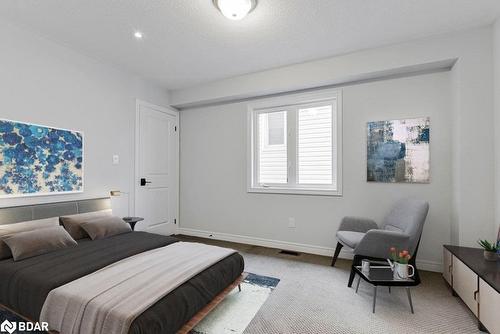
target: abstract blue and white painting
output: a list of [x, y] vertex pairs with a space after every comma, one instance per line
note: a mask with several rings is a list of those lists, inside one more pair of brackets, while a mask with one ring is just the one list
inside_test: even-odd
[[418, 183], [430, 183], [430, 117], [410, 119], [372, 122], [368, 122], [367, 157], [367, 180], [375, 182], [395, 182]]
[[83, 191], [83, 136], [81, 132], [48, 127], [6, 120], [0, 120], [0, 197], [6, 197], [81, 192]]

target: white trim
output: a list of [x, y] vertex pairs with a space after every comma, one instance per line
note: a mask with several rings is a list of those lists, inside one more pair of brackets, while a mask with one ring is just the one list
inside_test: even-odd
[[[176, 199], [175, 218], [176, 221], [174, 234], [178, 233], [180, 222], [179, 216], [180, 210], [180, 174], [179, 176], [180, 168], [180, 144], [179, 140], [180, 136], [179, 111], [172, 107], [167, 107], [156, 105], [136, 98], [135, 126], [134, 137], [134, 169], [133, 192], [134, 196], [133, 200], [133, 204], [130, 210], [132, 215], [136, 215], [136, 204], [139, 185], [138, 181], [140, 177], [139, 172], [139, 146], [140, 118], [140, 107], [143, 106], [162, 112], [175, 117], [176, 121], [175, 126], [177, 127], [176, 136], [177, 143], [176, 148], [177, 161], [176, 166], [176, 189], [177, 195]], [[150, 227], [153, 228], [159, 225], [155, 225]]]
[[[342, 196], [343, 177], [342, 168], [343, 163], [342, 154], [343, 140], [342, 142], [343, 114], [342, 89], [325, 89], [321, 90], [297, 94], [292, 94], [263, 99], [247, 105], [247, 193], [263, 193], [286, 194], [309, 195]], [[281, 111], [285, 107], [302, 106], [310, 104], [316, 104], [335, 100], [336, 108], [336, 118], [332, 125], [337, 136], [335, 139], [336, 157], [336, 189], [329, 188], [324, 185], [312, 185], [294, 186], [273, 184], [264, 186], [256, 184], [256, 180], [257, 162], [255, 150], [255, 134], [257, 130], [257, 115], [263, 112]], [[292, 177], [293, 181], [296, 174], [295, 165], [291, 173], [289, 165], [288, 172], [288, 178]], [[290, 146], [288, 154], [292, 153], [296, 155], [295, 148], [290, 151]]]
[[[217, 240], [233, 242], [270, 248], [290, 250], [305, 253], [331, 257], [334, 253], [335, 249], [331, 247], [318, 246], [314, 245], [297, 243], [247, 236], [218, 232], [213, 232], [202, 230], [186, 228], [178, 228], [177, 233], [185, 235], [198, 237]], [[425, 260], [417, 260], [418, 268], [424, 270], [436, 272], [442, 272], [442, 264], [443, 263]], [[340, 253], [339, 258], [346, 259], [353, 259], [353, 253], [347, 249], [344, 248]]]
[[306, 244], [294, 243], [283, 241], [254, 237], [231, 234], [219, 232], [213, 232], [187, 228], [179, 228], [178, 233], [181, 234], [199, 237], [240, 243], [265, 247], [290, 250], [307, 253], [328, 256], [332, 256], [334, 252], [333, 248], [331, 248], [320, 246], [315, 246]]
[[329, 196], [333, 196], [340, 197], [343, 195], [336, 190], [315, 189], [311, 187], [305, 188], [304, 189], [300, 188], [292, 188], [272, 186], [268, 187], [254, 187], [256, 186], [247, 188], [247, 193], [264, 193], [279, 194], [302, 195], [308, 195]]
[[140, 106], [144, 106], [165, 113], [172, 115], [170, 116], [178, 117], [180, 112], [176, 109], [172, 107], [168, 106], [162, 106], [154, 104], [138, 99], [136, 99], [136, 113], [139, 109], [137, 108]]
[[429, 271], [442, 273], [443, 269], [443, 264], [442, 262], [438, 262], [426, 260], [417, 260], [417, 264], [419, 268]]

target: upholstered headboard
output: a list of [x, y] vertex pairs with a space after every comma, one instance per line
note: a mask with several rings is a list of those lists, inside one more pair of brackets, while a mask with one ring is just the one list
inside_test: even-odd
[[98, 198], [94, 199], [90, 199], [73, 201], [58, 202], [52, 203], [31, 205], [0, 208], [0, 225], [5, 224], [10, 224], [19, 222], [60, 216], [73, 214], [90, 212], [102, 210], [111, 209], [111, 203], [110, 198]]

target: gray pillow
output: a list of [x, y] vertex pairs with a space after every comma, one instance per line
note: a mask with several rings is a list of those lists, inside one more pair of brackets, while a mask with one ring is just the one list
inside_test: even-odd
[[16, 223], [12, 224], [6, 224], [0, 225], [0, 260], [9, 258], [13, 257], [10, 249], [4, 241], [5, 238], [17, 233], [22, 232], [50, 227], [54, 227], [59, 226], [59, 217], [54, 217], [52, 218], [42, 219]]
[[4, 239], [4, 241], [10, 249], [13, 255], [14, 261], [17, 261], [31, 257], [51, 252], [60, 249], [76, 246], [77, 243], [62, 226], [57, 226], [55, 227], [50, 227], [23, 232], [16, 233]]
[[81, 224], [87, 221], [94, 219], [105, 217], [110, 217], [112, 214], [112, 210], [100, 210], [102, 211], [97, 211], [85, 213], [71, 215], [65, 216], [60, 217], [60, 220], [64, 227], [72, 237], [73, 239], [77, 240], [89, 237], [87, 233], [81, 226]]
[[91, 238], [93, 240], [98, 239], [102, 239], [116, 235], [124, 233], [131, 232], [131, 227], [125, 222], [120, 218], [116, 216], [106, 217], [96, 218], [85, 222], [81, 224], [81, 226]]

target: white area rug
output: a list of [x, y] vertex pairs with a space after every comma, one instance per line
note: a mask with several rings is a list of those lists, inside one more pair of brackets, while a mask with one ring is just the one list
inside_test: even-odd
[[278, 283], [279, 279], [251, 274], [250, 273], [241, 284], [241, 293], [237, 288], [230, 292], [222, 302], [190, 332], [193, 334], [241, 334], [252, 320]]

